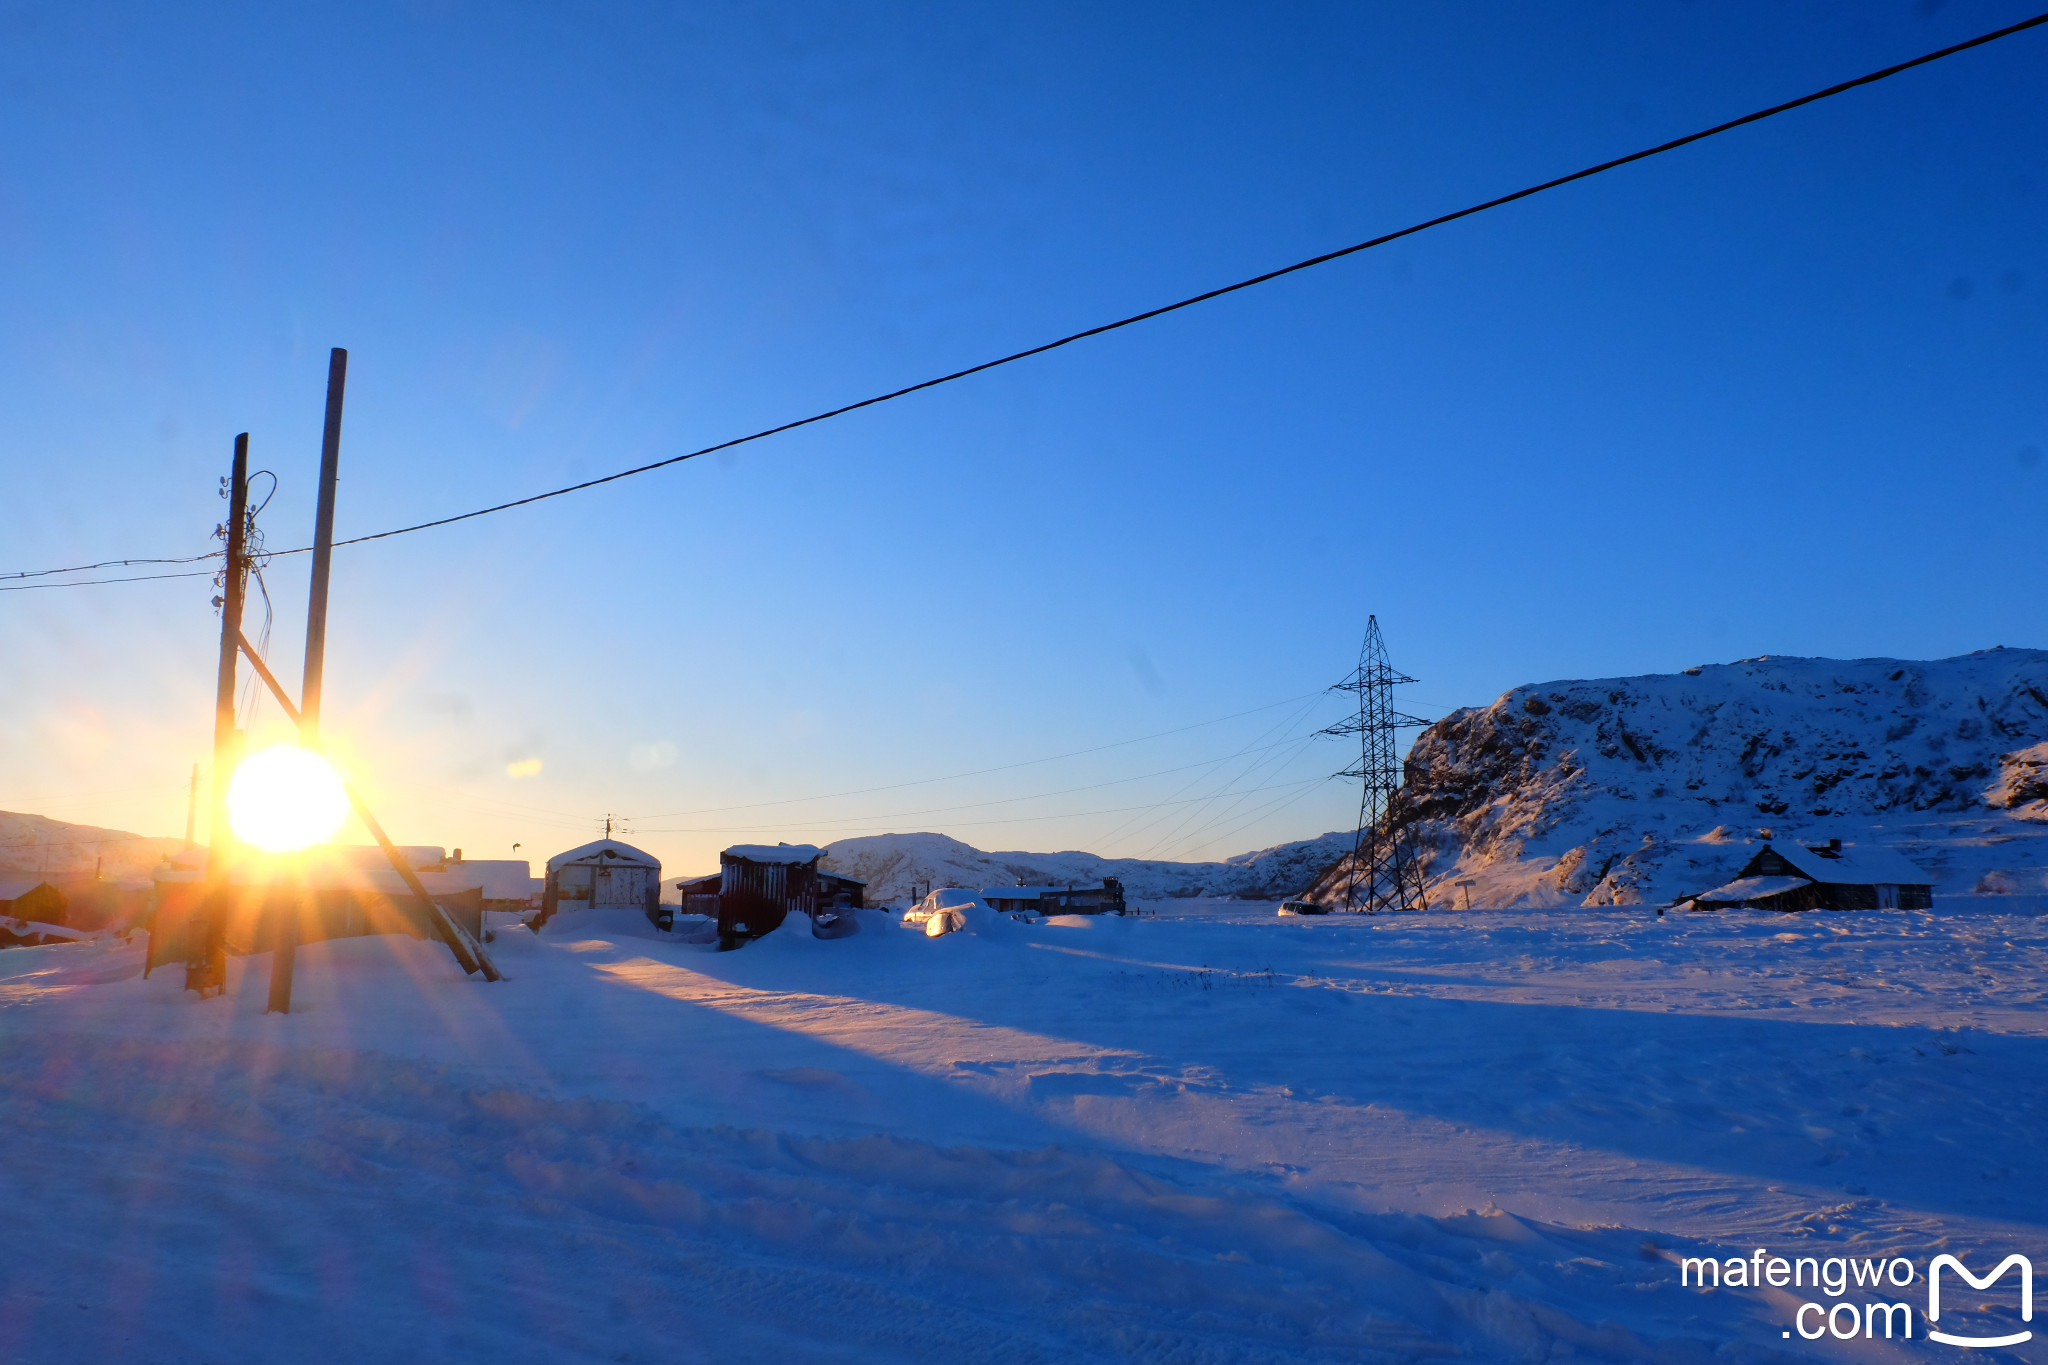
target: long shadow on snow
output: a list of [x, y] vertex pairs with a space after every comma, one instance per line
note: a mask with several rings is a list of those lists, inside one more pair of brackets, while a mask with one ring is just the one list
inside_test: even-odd
[[979, 941], [949, 953], [951, 972], [899, 971], [889, 959], [852, 963], [831, 981], [774, 981], [735, 954], [701, 969], [758, 989], [812, 989], [1135, 1053], [1131, 1062], [1028, 1072], [1032, 1095], [1110, 1095], [1207, 1088], [1220, 1095], [1286, 1088], [1305, 1103], [1384, 1106], [1487, 1130], [1780, 1182], [1842, 1187], [1930, 1210], [2048, 1223], [2048, 1188], [2028, 1179], [2048, 1105], [2048, 1039], [1937, 1030], [1370, 994], [1225, 972], [1195, 973], [1039, 952], [1009, 941]]

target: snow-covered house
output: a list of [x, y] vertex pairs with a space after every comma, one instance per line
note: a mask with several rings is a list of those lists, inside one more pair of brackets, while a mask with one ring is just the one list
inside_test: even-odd
[[608, 837], [558, 854], [547, 861], [542, 904], [543, 919], [551, 917], [557, 910], [609, 906], [639, 908], [651, 916], [658, 912], [660, 893], [660, 863], [653, 855]]
[[[301, 870], [312, 902], [297, 918], [297, 936], [300, 943], [380, 934], [430, 937], [434, 932], [408, 886], [378, 845], [323, 845], [304, 856]], [[531, 897], [530, 867], [524, 860], [466, 860], [439, 847], [403, 845], [395, 850], [414, 872], [430, 899], [473, 939], [485, 937], [484, 910], [525, 910]], [[151, 930], [145, 971], [184, 958], [192, 946], [188, 935], [206, 911], [208, 851], [201, 847], [164, 860], [155, 871], [146, 920]], [[279, 867], [271, 860], [250, 855], [232, 864], [223, 934], [229, 953], [267, 952], [277, 927], [297, 901], [283, 890]]]
[[1696, 908], [1707, 909], [1729, 906], [1751, 906], [1785, 911], [1881, 909], [1924, 909], [1932, 907], [1932, 877], [1895, 851], [1876, 847], [1845, 846], [1839, 838], [1812, 847], [1795, 843], [1780, 847], [1765, 843], [1741, 870], [1734, 881], [1688, 898]]
[[56, 886], [43, 879], [0, 882], [0, 916], [62, 925], [67, 907], [67, 898]]
[[1046, 914], [1070, 914], [1123, 913], [1125, 908], [1124, 891], [1118, 879], [1106, 877], [1094, 883], [1059, 886], [1025, 886], [990, 888], [980, 891], [980, 898], [999, 913], [1030, 912]]
[[529, 862], [522, 859], [465, 859], [462, 849], [456, 847], [450, 855], [435, 862], [414, 865], [430, 895], [475, 889], [479, 894], [483, 911], [517, 913], [529, 909], [534, 887]]
[[[721, 871], [717, 884], [717, 919], [721, 941], [733, 943], [774, 931], [793, 912], [808, 916], [814, 932], [827, 937], [829, 925], [854, 923], [850, 916], [841, 921], [842, 914], [863, 907], [865, 882], [817, 868], [824, 850], [814, 845], [734, 845], [720, 854]], [[705, 894], [711, 879], [679, 884], [686, 908]]]

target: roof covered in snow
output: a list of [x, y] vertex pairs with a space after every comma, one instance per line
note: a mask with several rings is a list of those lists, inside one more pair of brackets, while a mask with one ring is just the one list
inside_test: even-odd
[[1738, 904], [1767, 898], [1813, 884], [1807, 878], [1795, 876], [1758, 876], [1738, 879], [1712, 890], [1700, 893], [1692, 899], [1710, 903]]
[[741, 844], [729, 847], [723, 851], [720, 858], [772, 864], [805, 864], [814, 862], [823, 856], [824, 849], [806, 844], [795, 845], [783, 843], [774, 845]]
[[1797, 870], [1816, 881], [1834, 884], [1872, 885], [1879, 884], [1903, 884], [1932, 885], [1933, 877], [1895, 851], [1877, 846], [1845, 844], [1838, 850], [1811, 848], [1795, 843], [1767, 846]]
[[14, 918], [0, 919], [0, 927], [17, 936], [39, 936], [45, 939], [60, 939], [74, 941], [87, 941], [92, 936], [88, 931], [37, 921]]
[[479, 888], [486, 900], [525, 899], [531, 892], [530, 864], [525, 860], [465, 859], [460, 861], [450, 860], [438, 866], [419, 869], [422, 882], [430, 892]]
[[613, 839], [601, 839], [556, 855], [547, 861], [546, 870], [551, 873], [566, 865], [619, 866], [641, 866], [659, 869], [659, 860], [643, 851]]

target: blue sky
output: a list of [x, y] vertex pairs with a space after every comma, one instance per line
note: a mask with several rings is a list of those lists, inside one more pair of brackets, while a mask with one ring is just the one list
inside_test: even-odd
[[[2042, 642], [2038, 525], [2048, 482], [2047, 34], [2039, 30], [1633, 168], [929, 394], [542, 506], [337, 553], [329, 654], [328, 733], [402, 840], [544, 857], [618, 811], [674, 871], [706, 869], [724, 842], [935, 828], [987, 847], [1209, 858], [1350, 825], [1356, 791], [1314, 780], [1347, 760], [1314, 730], [1374, 611], [1425, 716], [1542, 679], [1654, 672], [1766, 653], [1923, 657]], [[358, 6], [343, 12], [0, 6], [0, 499], [9, 508], [0, 571], [205, 550], [234, 433], [280, 481], [264, 521], [273, 546], [306, 542], [328, 346], [352, 352], [338, 534], [380, 531], [657, 459], [979, 361], [1629, 151], [2025, 17], [2025, 4], [1924, 3], [1335, 6]], [[204, 579], [0, 594], [0, 806], [158, 834], [181, 828], [188, 765], [208, 756], [214, 620]], [[304, 557], [275, 562], [273, 658], [295, 680], [306, 591]]]

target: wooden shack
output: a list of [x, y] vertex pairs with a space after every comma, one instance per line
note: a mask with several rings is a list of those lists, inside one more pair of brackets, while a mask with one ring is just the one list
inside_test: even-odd
[[1742, 869], [1734, 881], [1685, 899], [1698, 909], [1746, 906], [1792, 912], [1815, 910], [1929, 909], [1932, 905], [1932, 877], [1894, 850], [1843, 844], [1838, 838], [1821, 845], [1790, 844], [1780, 847], [1766, 842]]
[[[302, 902], [273, 859], [246, 857], [232, 868], [222, 929], [227, 950], [235, 955], [269, 951], [286, 917], [295, 917], [298, 943], [383, 934], [398, 934], [424, 939], [434, 936], [426, 911], [388, 864], [385, 853], [375, 845], [325, 845], [306, 854], [301, 871], [310, 902]], [[155, 872], [147, 919], [151, 932], [144, 974], [166, 963], [183, 960], [190, 949], [189, 935], [207, 913], [206, 850], [193, 850], [163, 862]], [[485, 939], [486, 880], [497, 864], [481, 866], [448, 859], [440, 847], [400, 846], [398, 851], [413, 868], [432, 901], [474, 939]], [[526, 863], [509, 864], [523, 875]]]
[[853, 932], [858, 923], [853, 913], [864, 906], [865, 882], [818, 868], [824, 850], [813, 845], [773, 845], [735, 845], [720, 853], [721, 874], [677, 882], [684, 912], [716, 914], [720, 943], [728, 948], [775, 930], [793, 913], [804, 914], [815, 937], [837, 937]]
[[564, 852], [548, 860], [542, 896], [542, 922], [552, 917], [556, 911], [603, 907], [637, 908], [652, 917], [658, 914], [660, 901], [660, 863], [651, 854], [607, 837]]
[[721, 942], [729, 946], [772, 932], [793, 912], [816, 916], [820, 887], [817, 863], [824, 850], [813, 845], [737, 845], [722, 851], [718, 927]]
[[64, 925], [69, 900], [57, 886], [45, 880], [31, 879], [11, 882], [0, 882], [0, 916], [16, 919], [54, 925]]

